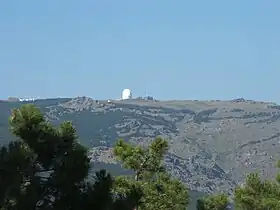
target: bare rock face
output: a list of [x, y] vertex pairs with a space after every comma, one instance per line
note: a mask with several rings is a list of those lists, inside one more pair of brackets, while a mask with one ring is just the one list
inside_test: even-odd
[[[85, 97], [79, 97], [74, 99], [47, 101], [35, 101], [34, 103], [41, 107], [47, 117], [55, 123], [70, 119], [75, 124], [82, 143], [90, 147], [90, 154], [93, 162], [116, 163], [112, 155], [112, 148], [117, 138], [122, 138], [136, 144], [147, 145], [155, 136], [161, 136], [169, 140], [170, 149], [165, 158], [166, 166], [171, 173], [185, 182], [191, 189], [206, 193], [210, 193], [223, 191], [231, 193], [236, 185], [243, 182], [246, 173], [258, 171], [266, 178], [272, 178], [276, 172], [275, 165], [279, 157], [280, 145], [280, 106], [270, 103], [250, 101], [243, 99], [237, 99], [230, 101], [163, 101], [147, 100], [103, 101], [95, 100]], [[8, 107], [5, 101], [6, 105], [0, 104], [0, 112], [10, 112], [6, 109], [18, 106], [20, 102], [10, 102]], [[1, 118], [0, 125], [1, 131], [6, 129], [5, 119]], [[0, 140], [5, 138], [1, 132]]]

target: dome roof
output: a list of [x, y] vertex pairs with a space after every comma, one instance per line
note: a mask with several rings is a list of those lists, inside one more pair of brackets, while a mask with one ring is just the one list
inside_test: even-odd
[[124, 89], [122, 92], [122, 98], [121, 96], [122, 100], [131, 99], [132, 97], [132, 93], [130, 89]]

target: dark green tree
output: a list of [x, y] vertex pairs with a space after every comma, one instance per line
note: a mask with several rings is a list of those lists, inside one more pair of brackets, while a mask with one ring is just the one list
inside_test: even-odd
[[280, 191], [279, 178], [277, 178], [277, 181], [263, 180], [260, 177], [258, 173], [252, 173], [247, 176], [245, 184], [236, 188], [234, 197], [236, 209], [241, 210], [280, 210]]
[[9, 120], [11, 132], [19, 139], [0, 148], [0, 206], [2, 210], [82, 210], [90, 210], [94, 209], [101, 210], [131, 209], [140, 198], [139, 192], [135, 186], [131, 185], [130, 192], [123, 195], [113, 192], [114, 180], [106, 171], [102, 170], [94, 175], [94, 182], [87, 181], [90, 165], [87, 149], [78, 143], [78, 138], [75, 130], [70, 122], [64, 122], [57, 128], [50, 124], [45, 118], [39, 109], [32, 105], [25, 105], [18, 109], [12, 110], [12, 115]]
[[114, 149], [114, 153], [117, 158], [125, 168], [135, 171], [135, 177], [129, 177], [121, 176], [116, 179], [116, 190], [125, 195], [132, 188], [129, 186], [133, 185], [140, 189], [143, 194], [142, 198], [135, 207], [135, 209], [141, 210], [159, 210], [157, 209], [166, 210], [185, 210], [188, 203], [188, 190], [180, 181], [172, 178], [170, 176], [166, 171], [163, 165], [163, 160], [164, 156], [168, 150], [168, 142], [160, 138], [156, 138], [148, 147], [134, 146], [122, 140], [118, 141]]
[[218, 195], [214, 195], [206, 196], [202, 198], [197, 201], [197, 210], [226, 210], [229, 204], [229, 200], [227, 195], [225, 194], [216, 194]]

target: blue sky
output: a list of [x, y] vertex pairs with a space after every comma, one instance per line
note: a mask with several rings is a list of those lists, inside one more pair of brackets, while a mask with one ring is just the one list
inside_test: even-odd
[[9, 96], [20, 96], [59, 97], [84, 95], [99, 99], [112, 98], [118, 98], [123, 88], [131, 88], [134, 96], [149, 94], [161, 99], [231, 99], [239, 97], [250, 99], [280, 102], [280, 0], [241, 0], [227, 1], [223, 0], [201, 1], [178, 0], [174, 1], [166, 0], [144, 0], [140, 1], [124, 0], [85, 0], [81, 1], [67, 0], [9, 0], [0, 2], [0, 98], [5, 98]]

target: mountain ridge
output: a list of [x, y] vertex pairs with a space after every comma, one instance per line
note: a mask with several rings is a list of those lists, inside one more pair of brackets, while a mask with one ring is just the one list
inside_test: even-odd
[[246, 174], [258, 170], [264, 178], [274, 177], [276, 160], [280, 159], [279, 153], [280, 143], [280, 106], [275, 103], [246, 100], [241, 98], [229, 101], [221, 101], [217, 100], [207, 101], [190, 100], [182, 101], [165, 101], [136, 99], [120, 101], [114, 100], [97, 100], [87, 97], [76, 97], [76, 98], [37, 100], [33, 102], [0, 102], [0, 143], [6, 143], [10, 138], [7, 121], [11, 109], [16, 108], [25, 103], [33, 103], [39, 107], [50, 121], [57, 124], [65, 120], [72, 120], [83, 144], [90, 148], [91, 157], [93, 162], [98, 163], [115, 164], [111, 151], [116, 139], [121, 138], [136, 144], [147, 145], [155, 136], [161, 136], [170, 142], [170, 150], [164, 159], [168, 170], [187, 184], [193, 190], [205, 193], [213, 193], [223, 191], [231, 194], [236, 185], [243, 182]]

